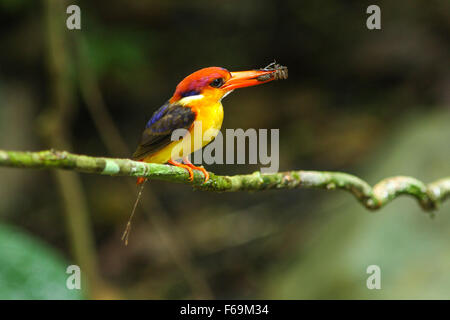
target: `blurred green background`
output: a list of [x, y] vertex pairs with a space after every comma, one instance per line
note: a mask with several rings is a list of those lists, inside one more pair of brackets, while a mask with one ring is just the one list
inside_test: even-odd
[[[221, 66], [233, 71], [263, 67], [275, 59], [289, 68], [289, 79], [236, 92], [224, 100], [225, 116], [223, 128], [280, 128], [280, 170], [305, 169], [342, 171], [355, 174], [373, 184], [383, 178], [395, 175], [410, 175], [427, 182], [450, 175], [450, 4], [449, 0], [413, 1], [293, 1], [260, 0], [238, 1], [62, 1], [1, 0], [0, 11], [0, 149], [39, 150], [52, 147], [95, 156], [129, 157], [137, 144], [144, 125], [153, 112], [171, 96], [177, 83], [185, 76], [202, 67]], [[147, 183], [142, 205], [134, 221], [128, 248], [119, 240], [137, 193], [134, 178], [0, 168], [0, 298], [46, 299], [109, 298], [162, 299], [208, 298], [363, 299], [450, 298], [450, 203], [445, 203], [431, 220], [412, 199], [403, 197], [372, 214], [347, 193], [312, 190], [291, 190], [221, 194], [192, 191], [191, 187], [158, 181]], [[65, 289], [66, 269], [69, 264], [80, 264], [83, 283], [81, 292]], [[72, 3], [81, 7], [82, 30], [72, 32], [66, 28], [66, 7]], [[381, 6], [382, 30], [369, 31], [366, 27], [366, 7], [372, 3]], [[259, 169], [257, 165], [215, 165], [207, 168], [219, 174], [249, 173]], [[366, 289], [366, 267], [374, 264], [381, 267], [381, 290]]]

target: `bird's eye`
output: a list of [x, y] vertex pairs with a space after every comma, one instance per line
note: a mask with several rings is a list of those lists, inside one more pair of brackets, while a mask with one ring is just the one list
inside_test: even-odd
[[221, 78], [217, 78], [213, 80], [210, 84], [211, 87], [218, 88], [222, 86], [224, 82], [225, 81]]

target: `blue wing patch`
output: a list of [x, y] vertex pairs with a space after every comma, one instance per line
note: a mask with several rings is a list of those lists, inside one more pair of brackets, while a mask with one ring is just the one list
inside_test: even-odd
[[162, 106], [155, 112], [147, 123], [146, 127], [144, 128], [148, 128], [150, 127], [159, 120], [161, 119], [169, 106], [169, 103], [167, 102]]
[[177, 129], [189, 129], [195, 121], [196, 114], [191, 108], [177, 104], [171, 104], [167, 102], [155, 112], [147, 123], [141, 138], [141, 141], [136, 151], [133, 155], [132, 158], [136, 160], [142, 159], [160, 150], [172, 142], [171, 137], [173, 131]]

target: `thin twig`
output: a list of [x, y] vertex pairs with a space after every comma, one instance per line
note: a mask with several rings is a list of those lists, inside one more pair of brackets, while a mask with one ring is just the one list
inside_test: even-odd
[[141, 184], [139, 190], [138, 195], [136, 199], [131, 213], [125, 229], [121, 239], [125, 243], [126, 247], [128, 244], [128, 240], [131, 229], [131, 223], [138, 204], [140, 199], [141, 198], [145, 183], [147, 180], [146, 178]]

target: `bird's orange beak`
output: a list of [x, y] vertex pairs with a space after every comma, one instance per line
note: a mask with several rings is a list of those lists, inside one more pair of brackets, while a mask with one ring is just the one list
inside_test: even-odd
[[227, 81], [225, 83], [221, 88], [227, 90], [232, 90], [245, 87], [253, 86], [265, 83], [274, 80], [274, 76], [270, 76], [276, 71], [274, 70], [253, 70], [249, 71], [231, 72], [231, 78]]

